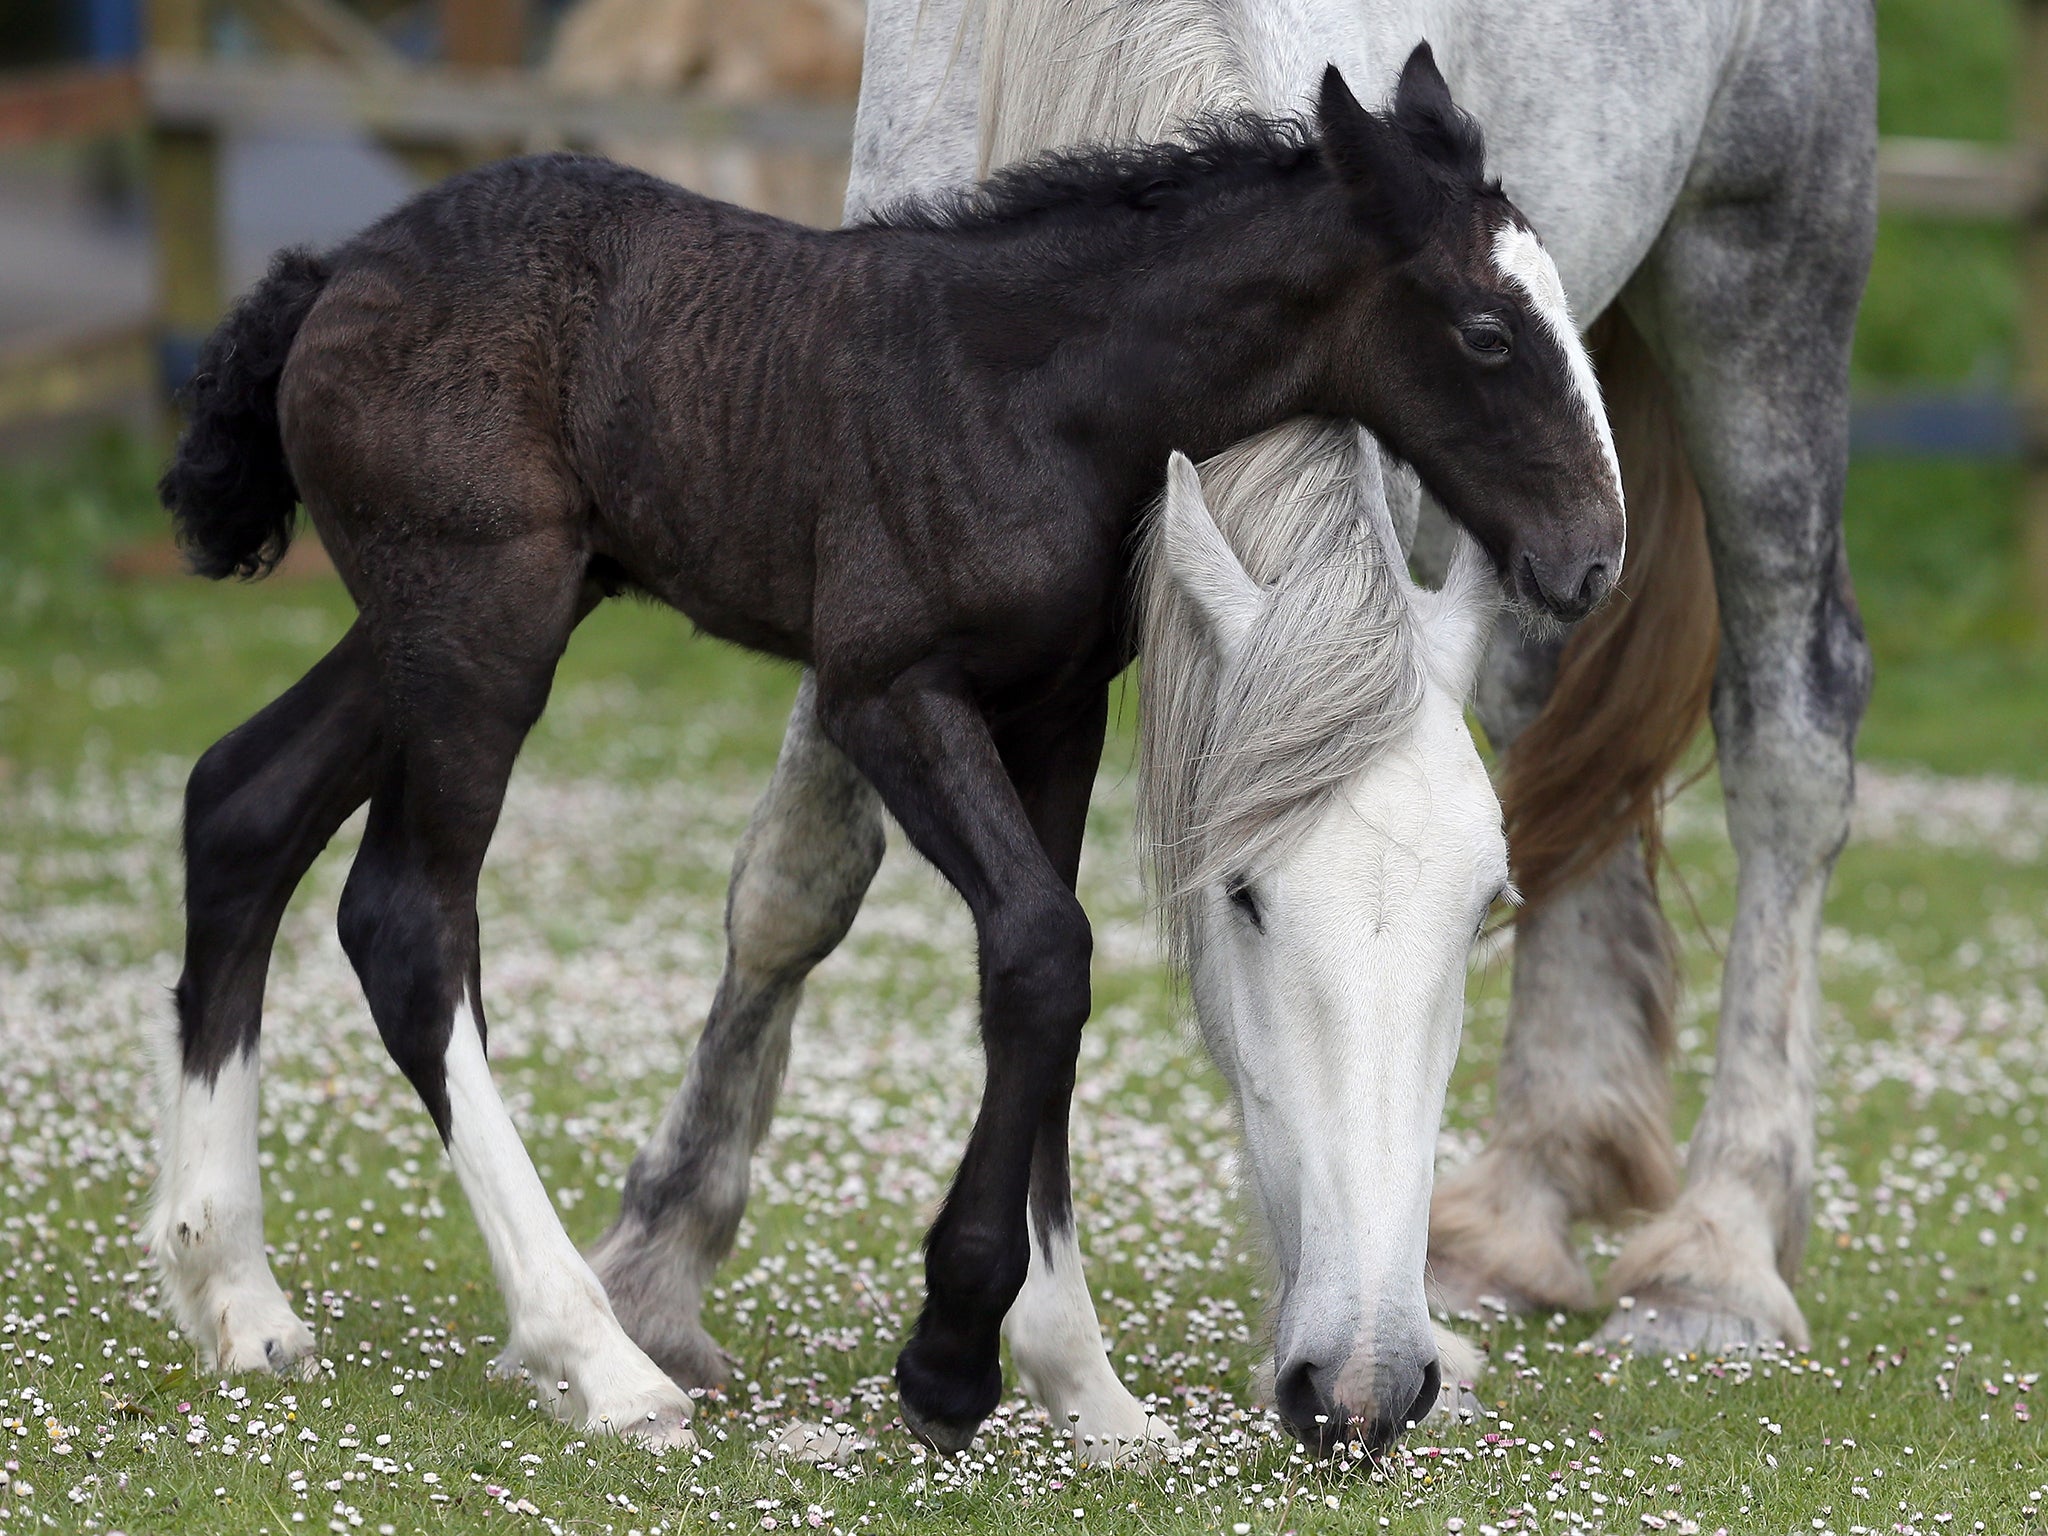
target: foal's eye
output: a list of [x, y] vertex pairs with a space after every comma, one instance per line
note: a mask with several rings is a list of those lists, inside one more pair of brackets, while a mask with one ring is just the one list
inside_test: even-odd
[[1254, 929], [1259, 930], [1263, 928], [1262, 914], [1255, 893], [1247, 880], [1240, 879], [1230, 883], [1226, 894], [1231, 904]]
[[1511, 352], [1511, 338], [1506, 328], [1497, 321], [1488, 319], [1468, 323], [1460, 328], [1461, 339], [1468, 350], [1483, 361], [1496, 362], [1505, 361]]

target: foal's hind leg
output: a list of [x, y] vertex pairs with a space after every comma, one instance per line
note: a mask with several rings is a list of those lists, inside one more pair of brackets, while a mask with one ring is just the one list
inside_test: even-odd
[[477, 880], [517, 752], [544, 704], [559, 653], [588, 604], [579, 553], [547, 532], [461, 553], [434, 581], [377, 595], [378, 653], [394, 739], [390, 763], [374, 794], [364, 841], [344, 892], [339, 929], [385, 1044], [430, 1111], [479, 1224], [511, 1318], [505, 1363], [525, 1366], [539, 1395], [586, 1428], [634, 1436], [656, 1446], [691, 1444], [689, 1400], [623, 1332], [594, 1274], [569, 1240], [494, 1085], [486, 1057], [476, 905]]
[[755, 810], [735, 857], [726, 911], [728, 945], [725, 969], [687, 1075], [627, 1174], [619, 1217], [591, 1253], [591, 1261], [626, 1331], [676, 1382], [688, 1386], [712, 1385], [726, 1378], [725, 1358], [701, 1325], [701, 1297], [712, 1273], [730, 1252], [748, 1197], [750, 1158], [769, 1128], [787, 1064], [791, 1025], [807, 975], [845, 936], [885, 850], [878, 801], [867, 781], [818, 729], [814, 708], [815, 681], [806, 673], [770, 787]]
[[[1797, 60], [1766, 60], [1767, 88], [1737, 79], [1724, 94], [1745, 117], [1737, 128], [1726, 200], [1706, 195], [1674, 215], [1630, 297], [1672, 383], [1704, 499], [1724, 637], [1711, 705], [1729, 825], [1738, 859], [1737, 911], [1727, 953], [1714, 1085], [1691, 1142], [1686, 1186], [1675, 1206], [1634, 1235], [1608, 1276], [1610, 1291], [1635, 1303], [1610, 1319], [1603, 1334], [1663, 1351], [1713, 1350], [1775, 1340], [1804, 1346], [1808, 1329], [1790, 1289], [1806, 1238], [1813, 1162], [1822, 907], [1832, 867], [1847, 834], [1853, 793], [1853, 742], [1869, 690], [1870, 660], [1849, 582], [1840, 522], [1846, 468], [1849, 342], [1873, 229], [1874, 75], [1868, 10], [1848, 6], [1804, 18], [1774, 11], [1758, 49], [1797, 49]], [[1759, 102], [1779, 101], [1794, 68], [1837, 78], [1814, 80], [1792, 98], [1814, 119], [1778, 135], [1751, 117]], [[1804, 145], [1805, 157], [1760, 186], [1754, 145], [1767, 142]], [[1825, 24], [1843, 35], [1816, 38], [1797, 31]]]
[[145, 1244], [163, 1276], [165, 1299], [209, 1370], [296, 1373], [311, 1364], [314, 1336], [277, 1285], [265, 1257], [257, 1141], [258, 1057], [261, 1006], [272, 945], [285, 905], [309, 866], [345, 818], [366, 798], [380, 756], [383, 718], [365, 638], [358, 627], [289, 691], [203, 754], [190, 777], [185, 806], [187, 935], [184, 970], [177, 987], [176, 1059], [161, 1062], [160, 1168], [145, 1227]]

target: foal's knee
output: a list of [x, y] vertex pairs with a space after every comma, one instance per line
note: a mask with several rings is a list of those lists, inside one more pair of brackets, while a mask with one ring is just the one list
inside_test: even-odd
[[983, 981], [991, 1016], [1005, 1019], [1032, 1044], [1070, 1054], [1078, 1049], [1079, 1037], [1091, 1009], [1092, 930], [1078, 900], [1063, 891], [1061, 897], [1002, 918], [984, 946]]
[[247, 737], [247, 726], [221, 739], [200, 756], [188, 778], [184, 800], [184, 848], [188, 874], [188, 902], [195, 904], [233, 896], [250, 897], [264, 890], [263, 869], [291, 839], [300, 808], [290, 797], [246, 793], [263, 763], [262, 754]]

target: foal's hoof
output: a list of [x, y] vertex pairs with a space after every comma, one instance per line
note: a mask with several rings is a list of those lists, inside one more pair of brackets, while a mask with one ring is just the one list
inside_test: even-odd
[[970, 1446], [980, 1426], [981, 1419], [952, 1423], [934, 1418], [925, 1418], [912, 1409], [907, 1401], [901, 1401], [900, 1406], [902, 1419], [907, 1429], [922, 1443], [941, 1454], [952, 1455], [965, 1450]]
[[[981, 1425], [997, 1408], [1002, 1392], [1002, 1374], [992, 1341], [986, 1356], [987, 1366], [974, 1382], [965, 1382], [958, 1367], [959, 1354], [929, 1343], [921, 1333], [914, 1336], [899, 1355], [896, 1370], [901, 1415], [906, 1428], [927, 1446], [948, 1455], [967, 1449]], [[938, 1366], [926, 1362], [929, 1356], [937, 1356]]]

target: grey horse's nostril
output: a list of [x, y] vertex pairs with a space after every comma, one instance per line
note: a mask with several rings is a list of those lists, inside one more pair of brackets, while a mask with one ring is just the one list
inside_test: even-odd
[[1433, 1352], [1421, 1368], [1420, 1389], [1411, 1396], [1397, 1387], [1394, 1394], [1382, 1398], [1365, 1431], [1366, 1447], [1376, 1455], [1398, 1440], [1411, 1424], [1420, 1424], [1436, 1406], [1441, 1388], [1441, 1368]]
[[1314, 1367], [1306, 1362], [1299, 1362], [1281, 1371], [1276, 1384], [1276, 1405], [1283, 1419], [1299, 1438], [1311, 1446], [1326, 1451], [1343, 1440], [1347, 1430], [1347, 1416], [1325, 1394], [1315, 1380]]
[[1437, 1359], [1433, 1358], [1426, 1363], [1422, 1388], [1407, 1416], [1406, 1422], [1419, 1425], [1434, 1411], [1441, 1393], [1441, 1368]]

